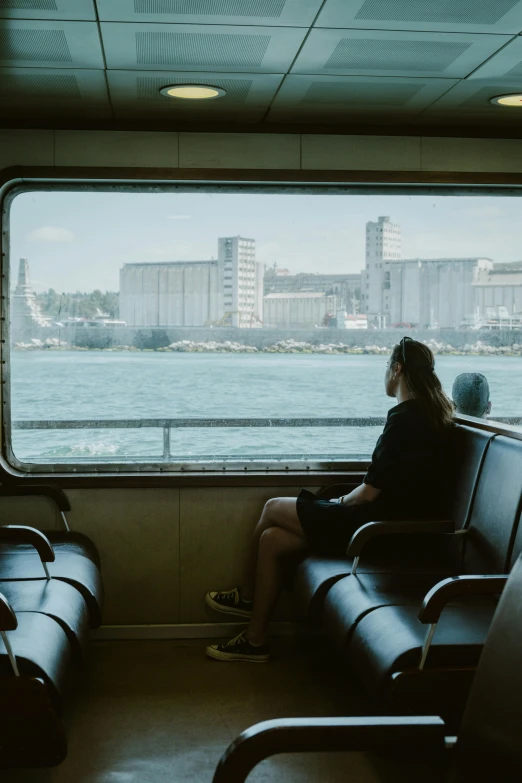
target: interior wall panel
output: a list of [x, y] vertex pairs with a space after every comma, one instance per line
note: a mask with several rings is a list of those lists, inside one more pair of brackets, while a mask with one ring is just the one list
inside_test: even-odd
[[522, 172], [522, 139], [476, 139], [424, 137], [422, 141], [422, 171], [438, 171], [487, 172]]
[[350, 170], [383, 170], [389, 167], [391, 161], [395, 168], [401, 170], [419, 170], [421, 166], [421, 140], [417, 137], [388, 137], [384, 136], [374, 137], [337, 135], [325, 136], [311, 134], [302, 136], [302, 168], [325, 170], [331, 169]]
[[97, 490], [71, 490], [67, 492], [73, 509], [69, 514], [71, 528], [92, 537], [100, 552], [105, 590], [104, 624], [169, 624], [178, 622], [179, 575], [179, 490], [168, 489]]
[[18, 165], [50, 166], [54, 165], [54, 130], [0, 130], [0, 170], [11, 166]]
[[63, 166], [174, 167], [178, 167], [178, 136], [177, 132], [121, 131], [56, 131], [56, 165]]
[[235, 168], [300, 169], [300, 135], [261, 134], [187, 133], [180, 132], [180, 168]]

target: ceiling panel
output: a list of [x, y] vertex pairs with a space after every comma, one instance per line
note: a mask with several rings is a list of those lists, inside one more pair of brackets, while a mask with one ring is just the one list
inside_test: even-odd
[[77, 20], [96, 21], [96, 13], [93, 0], [0, 0], [0, 18], [22, 19], [68, 20], [73, 21]]
[[371, 75], [464, 78], [509, 40], [509, 36], [460, 34], [337, 30], [325, 30], [313, 29], [306, 41], [292, 69], [292, 73]]
[[327, 0], [319, 16], [316, 26], [330, 28], [351, 28], [391, 30], [408, 30], [450, 32], [502, 33], [516, 34], [522, 31], [522, 0]]
[[307, 27], [311, 25], [321, 5], [322, 0], [97, 0], [100, 19], [104, 21], [123, 21], [141, 23], [148, 22], [202, 24], [286, 26]]
[[[227, 107], [268, 108], [284, 76], [275, 74], [203, 73], [195, 75], [191, 72], [123, 71], [108, 71], [109, 88], [113, 105], [134, 105], [141, 110], [146, 110], [148, 106], [160, 110], [176, 112], [188, 103], [162, 95], [159, 89], [171, 84], [207, 84], [220, 87], [226, 91], [226, 95], [206, 103], [210, 111], [224, 111]], [[197, 108], [193, 101], [192, 108]]]
[[[436, 101], [429, 109], [433, 112], [443, 112], [448, 110], [459, 109], [462, 114], [469, 113], [480, 113], [489, 115], [500, 120], [508, 115], [517, 117], [521, 122], [520, 111], [515, 108], [497, 106], [490, 103], [490, 98], [510, 92], [516, 92], [515, 85], [506, 83], [501, 80], [465, 80], [458, 83]], [[522, 78], [517, 83], [522, 92]]]
[[522, 85], [522, 37], [518, 36], [479, 68], [470, 76], [470, 79], [500, 79], [504, 82], [514, 81]]
[[165, 68], [169, 70], [231, 72], [265, 72], [280, 73], [286, 71], [294, 58], [307, 30], [293, 28], [233, 27], [229, 26], [134, 24], [102, 23], [102, 32], [108, 67], [115, 69], [154, 69]]
[[104, 71], [100, 70], [5, 68], [1, 70], [0, 81], [0, 106], [4, 112], [10, 107], [29, 104], [36, 105], [65, 103], [77, 108], [80, 103], [104, 103], [108, 104], [109, 100]]
[[104, 67], [101, 45], [96, 22], [81, 22], [4, 20], [0, 26], [0, 66], [59, 68], [84, 68], [99, 69]]
[[408, 112], [419, 112], [430, 105], [455, 84], [457, 80], [390, 77], [364, 77], [296, 75], [289, 75], [285, 79], [273, 103], [273, 110], [297, 110], [315, 114], [319, 122], [324, 113], [341, 114], [353, 114], [359, 112], [375, 111], [381, 113], [388, 112], [396, 118], [399, 113]]

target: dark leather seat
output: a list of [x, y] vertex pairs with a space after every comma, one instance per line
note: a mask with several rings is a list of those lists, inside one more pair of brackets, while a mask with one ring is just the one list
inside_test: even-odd
[[[79, 555], [88, 559], [100, 570], [101, 569], [100, 558], [98, 551], [92, 540], [83, 534], [71, 531], [43, 530], [44, 533], [53, 546], [58, 561], [63, 554], [74, 555]], [[31, 553], [33, 550], [29, 544], [20, 543], [15, 545], [2, 543], [0, 540], [0, 555], [5, 554]]]
[[[513, 535], [518, 525], [520, 504], [522, 499], [522, 442], [504, 437], [496, 437], [488, 448], [477, 484], [468, 527], [465, 536], [465, 549], [463, 561], [457, 573], [462, 574], [501, 574], [508, 572], [510, 561], [520, 553], [514, 547]], [[410, 575], [401, 574], [383, 575], [363, 573], [343, 578], [335, 583], [326, 596], [324, 603], [323, 621], [325, 629], [341, 648], [345, 648], [355, 628], [367, 613], [384, 606], [410, 606], [419, 609], [427, 591], [448, 574], [442, 571], [438, 574]], [[493, 603], [493, 598], [482, 598], [482, 603], [489, 606]], [[427, 630], [415, 619], [424, 635]]]
[[[426, 627], [418, 621], [418, 606], [385, 606], [370, 612], [360, 620], [355, 629], [347, 653], [347, 659], [351, 670], [357, 673], [357, 678], [366, 693], [375, 698], [384, 698], [392, 685], [391, 675], [395, 672], [402, 672], [408, 669], [418, 671], [422, 648], [426, 637]], [[429, 651], [425, 672], [432, 668], [444, 667], [459, 668], [476, 667], [496, 608], [496, 603], [485, 606], [448, 606], [442, 615]]]
[[[49, 693], [56, 711], [60, 713], [70, 680], [71, 660], [71, 651], [69, 641], [62, 627], [53, 619], [43, 614], [32, 612], [21, 612], [17, 617], [17, 628], [7, 631], [7, 636], [16, 660], [20, 675], [43, 679], [49, 689]], [[0, 637], [0, 679], [13, 676], [12, 666], [3, 641]]]
[[[100, 571], [91, 560], [82, 555], [67, 553], [63, 553], [57, 560], [48, 564], [49, 573], [53, 579], [60, 580], [69, 584], [79, 591], [86, 603], [88, 608], [91, 627], [98, 627], [101, 623], [101, 612], [103, 601], [103, 586]], [[0, 553], [0, 593], [4, 582], [35, 580], [46, 580], [39, 554], [34, 549], [33, 552], [10, 553], [8, 554]]]
[[68, 638], [74, 658], [78, 663], [84, 660], [85, 650], [89, 635], [89, 616], [86, 603], [80, 592], [73, 586], [57, 579], [43, 580], [38, 579], [25, 581], [0, 581], [0, 591], [8, 601], [19, 619], [22, 613], [34, 612], [46, 615], [54, 620], [62, 627]]
[[[367, 546], [358, 568], [358, 574], [397, 573], [419, 575], [420, 586], [430, 583], [425, 579], [425, 574], [433, 574], [432, 584], [440, 578], [441, 574], [448, 575], [457, 571], [461, 553], [459, 544], [450, 546], [448, 540], [436, 535], [422, 534], [422, 539], [414, 535], [400, 536], [398, 541], [388, 536]], [[466, 529], [478, 479], [492, 434], [464, 426], [456, 426], [453, 437], [456, 470], [454, 498], [452, 508], [452, 514], [455, 530]], [[334, 584], [351, 573], [353, 562], [352, 558], [317, 556], [312, 554], [305, 558], [297, 567], [292, 584], [292, 594], [299, 613], [314, 623], [320, 622], [325, 597]]]
[[[0, 497], [22, 497], [35, 496], [48, 497], [58, 508], [64, 524], [64, 530], [47, 530], [43, 531], [53, 545], [56, 554], [67, 553], [71, 554], [76, 553], [88, 558], [101, 570], [100, 555], [93, 541], [87, 536], [81, 533], [70, 530], [66, 515], [71, 509], [68, 497], [62, 490], [54, 486], [44, 485], [2, 485], [0, 489]], [[0, 552], [8, 553], [13, 549], [10, 545], [0, 542]]]
[[[246, 729], [228, 746], [216, 769], [212, 783], [243, 783], [257, 764], [274, 755], [288, 753], [346, 752], [373, 752], [381, 761], [392, 755], [395, 767], [398, 760], [405, 764], [405, 774], [414, 759], [418, 780], [425, 779], [418, 763], [425, 765], [427, 778], [447, 783], [519, 783], [522, 779], [522, 745], [520, 741], [522, 713], [522, 563], [522, 557], [516, 564], [501, 597], [473, 683], [462, 721], [456, 732], [435, 714], [431, 715], [421, 711], [405, 717], [400, 715], [316, 718], [287, 718], [265, 721]], [[466, 640], [468, 652], [472, 653], [473, 639], [471, 633]], [[457, 626], [451, 633], [462, 633]]]

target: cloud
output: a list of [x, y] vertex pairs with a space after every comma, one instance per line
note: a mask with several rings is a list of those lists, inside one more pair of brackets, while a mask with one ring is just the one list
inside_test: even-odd
[[192, 215], [180, 214], [173, 214], [175, 215], [171, 215], [167, 216], [167, 219], [172, 220], [186, 220], [191, 219]]
[[75, 235], [69, 230], [63, 228], [48, 226], [44, 226], [30, 233], [28, 239], [32, 242], [56, 243], [71, 242], [75, 240]]

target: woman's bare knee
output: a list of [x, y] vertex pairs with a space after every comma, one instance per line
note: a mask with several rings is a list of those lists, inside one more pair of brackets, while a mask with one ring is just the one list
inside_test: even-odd
[[265, 504], [263, 511], [263, 518], [271, 522], [277, 520], [278, 515], [278, 511], [280, 508], [280, 498], [273, 498], [268, 500]]

